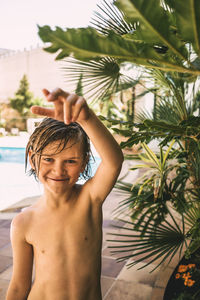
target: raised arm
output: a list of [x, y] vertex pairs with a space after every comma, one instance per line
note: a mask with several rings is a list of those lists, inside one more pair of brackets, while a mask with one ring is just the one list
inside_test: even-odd
[[43, 90], [47, 100], [54, 103], [54, 108], [49, 109], [40, 107], [33, 107], [32, 112], [40, 115], [44, 115], [65, 122], [66, 124], [70, 124], [70, 122], [76, 122], [80, 124], [87, 134], [92, 142], [95, 148], [101, 157], [101, 161], [100, 165], [92, 179], [88, 181], [89, 188], [92, 199], [96, 199], [100, 201], [104, 200], [113, 187], [120, 172], [123, 160], [123, 154], [118, 144], [108, 130], [88, 106], [84, 98], [74, 94], [70, 94], [59, 89], [55, 89], [51, 94], [48, 90]]
[[91, 197], [98, 200], [103, 201], [106, 197], [113, 187], [116, 181], [121, 169], [123, 160], [123, 155], [121, 150], [118, 144], [111, 134], [103, 124], [94, 113], [90, 110], [88, 120], [79, 121], [79, 123], [88, 135], [94, 146], [101, 158], [101, 162], [94, 176], [88, 183], [90, 186]]

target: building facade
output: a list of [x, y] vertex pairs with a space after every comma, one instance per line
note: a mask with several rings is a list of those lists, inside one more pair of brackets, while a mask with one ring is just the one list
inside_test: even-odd
[[51, 90], [56, 87], [60, 87], [66, 90], [72, 90], [72, 86], [68, 85], [64, 78], [64, 72], [61, 68], [64, 66], [64, 62], [59, 61], [55, 61], [55, 54], [50, 54], [45, 51], [40, 47], [32, 49], [16, 52], [9, 50], [4, 49], [0, 49], [0, 102], [6, 103], [11, 96], [12, 98], [19, 87], [20, 81], [25, 73], [28, 79], [30, 91], [34, 94], [35, 97], [43, 97], [41, 89], [46, 88]]

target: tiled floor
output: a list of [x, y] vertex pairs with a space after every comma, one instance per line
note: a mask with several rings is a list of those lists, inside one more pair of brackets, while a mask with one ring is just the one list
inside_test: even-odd
[[9, 233], [10, 224], [11, 220], [0, 220], [0, 300], [5, 300], [5, 296], [6, 292], [9, 282], [11, 273], [12, 263], [12, 254], [10, 242]]
[[[105, 201], [103, 208], [104, 217], [103, 224], [103, 234], [102, 261], [102, 276], [101, 276], [103, 300], [163, 300], [164, 289], [170, 276], [173, 271], [173, 265], [167, 267], [163, 266], [152, 273], [149, 272], [156, 266], [154, 265], [150, 265], [140, 270], [137, 268], [144, 266], [144, 261], [133, 267], [127, 268], [128, 263], [130, 263], [131, 259], [117, 264], [116, 259], [120, 255], [113, 256], [108, 247], [111, 243], [107, 241], [112, 237], [107, 233], [122, 232], [124, 230], [112, 226], [113, 224], [122, 225], [124, 224], [112, 219], [112, 211], [119, 201], [121, 197], [116, 192], [112, 192]], [[6, 292], [12, 272], [12, 251], [10, 243], [9, 232], [10, 225], [13, 214], [6, 213], [2, 214], [0, 212], [0, 300], [5, 300], [5, 296]], [[30, 198], [25, 201], [29, 205], [31, 204]], [[116, 239], [113, 235], [112, 238]]]

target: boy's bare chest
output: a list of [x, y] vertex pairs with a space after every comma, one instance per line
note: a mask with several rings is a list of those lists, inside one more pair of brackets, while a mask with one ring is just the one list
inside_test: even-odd
[[67, 209], [61, 213], [56, 212], [53, 214], [47, 214], [45, 213], [36, 215], [28, 232], [27, 239], [33, 246], [35, 254], [43, 253], [44, 254], [54, 255], [58, 255], [64, 252], [71, 252], [72, 249], [74, 253], [82, 249], [86, 249], [90, 246], [99, 244], [101, 237], [101, 211], [92, 207], [88, 205], [84, 207], [74, 207], [70, 209]]

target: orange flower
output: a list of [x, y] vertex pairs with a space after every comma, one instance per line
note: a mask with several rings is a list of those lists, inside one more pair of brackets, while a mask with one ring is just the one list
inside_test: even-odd
[[184, 282], [184, 285], [187, 286], [188, 284], [188, 278], [186, 278]]
[[177, 279], [179, 279], [181, 277], [180, 273], [177, 273], [175, 277]]
[[180, 265], [178, 269], [178, 272], [182, 273], [187, 271], [188, 267], [187, 265]]
[[191, 280], [190, 278], [187, 282], [187, 286], [190, 287], [194, 285], [195, 281], [196, 280]]
[[188, 264], [188, 268], [191, 268], [189, 269], [194, 268], [197, 266], [194, 264]]
[[190, 272], [187, 272], [187, 278], [191, 278], [191, 276]]
[[191, 278], [191, 276], [189, 272], [186, 273], [188, 274], [184, 273], [182, 276], [182, 278], [186, 279]]

